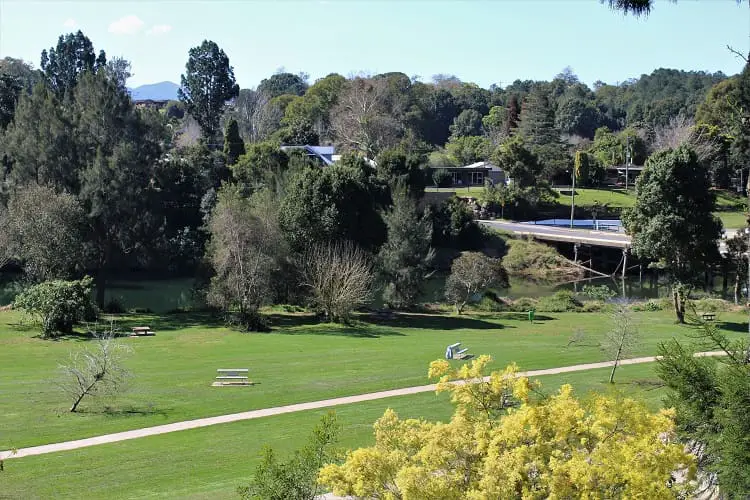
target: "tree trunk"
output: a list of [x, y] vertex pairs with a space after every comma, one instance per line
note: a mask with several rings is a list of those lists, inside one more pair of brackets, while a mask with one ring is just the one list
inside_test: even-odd
[[740, 279], [739, 274], [738, 272], [735, 276], [734, 293], [734, 303], [737, 304], [739, 303], [740, 283]]
[[684, 308], [679, 292], [676, 288], [673, 288], [673, 301], [674, 307], [678, 322], [681, 324], [685, 324], [684, 315]]

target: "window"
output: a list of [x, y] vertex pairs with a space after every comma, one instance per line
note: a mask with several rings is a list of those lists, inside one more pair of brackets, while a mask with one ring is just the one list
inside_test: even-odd
[[471, 183], [474, 185], [483, 185], [484, 183], [484, 172], [472, 172], [471, 175]]
[[461, 184], [461, 173], [459, 172], [453, 171], [452, 173], [451, 171], [452, 183], [453, 185], [457, 185]]

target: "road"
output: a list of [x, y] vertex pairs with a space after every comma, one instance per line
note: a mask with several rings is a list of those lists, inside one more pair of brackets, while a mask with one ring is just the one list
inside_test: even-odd
[[[71, 450], [174, 432], [226, 423], [255, 419], [270, 416], [297, 412], [394, 397], [435, 391], [437, 385], [431, 384], [337, 398], [250, 411], [185, 421], [138, 429], [77, 440], [19, 449], [14, 453], [10, 450], [0, 451], [0, 460], [38, 455]], [[518, 376], [534, 377], [590, 370], [611, 367], [613, 362], [610, 361], [520, 372]], [[619, 365], [627, 365], [654, 362], [658, 357], [651, 356], [621, 360]], [[722, 351], [696, 353], [696, 356], [722, 356], [726, 354]]]

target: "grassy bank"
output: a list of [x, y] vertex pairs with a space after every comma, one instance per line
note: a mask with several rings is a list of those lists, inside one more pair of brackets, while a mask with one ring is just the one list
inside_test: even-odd
[[[364, 321], [350, 327], [317, 323], [308, 315], [273, 314], [273, 333], [247, 334], [231, 331], [207, 316], [188, 314], [120, 317], [119, 325], [126, 330], [135, 325], [150, 325], [157, 333], [155, 337], [122, 339], [134, 351], [126, 364], [134, 374], [131, 391], [113, 401], [90, 400], [82, 405], [80, 415], [67, 412], [68, 402], [55, 385], [58, 363], [66, 361], [69, 351], [82, 348], [87, 341], [76, 337], [53, 341], [38, 339], [34, 329], [21, 323], [17, 312], [4, 312], [0, 314], [0, 366], [4, 367], [0, 384], [0, 448], [25, 447], [189, 419], [314, 400], [424, 384], [427, 363], [442, 356], [446, 345], [461, 341], [472, 353], [493, 355], [501, 366], [515, 360], [523, 369], [537, 369], [606, 360], [597, 344], [611, 325], [608, 315], [600, 313], [540, 313], [535, 324], [529, 324], [524, 313], [502, 313], [456, 317], [448, 315], [404, 315], [394, 320]], [[637, 314], [643, 330], [643, 341], [633, 355], [653, 355], [659, 342], [675, 336], [684, 338], [691, 328], [675, 325], [672, 313], [662, 311]], [[259, 384], [245, 390], [229, 391], [210, 387], [218, 368], [249, 367], [251, 379]], [[746, 316], [736, 313], [720, 313], [719, 326], [736, 336], [746, 331]], [[568, 341], [577, 332], [585, 332], [587, 340], [569, 348]]]
[[[221, 425], [71, 451], [6, 461], [6, 469], [2, 474], [2, 498], [78, 498], [137, 499], [144, 498], [227, 499], [237, 498], [236, 487], [249, 481], [257, 464], [259, 451], [265, 443], [284, 454], [302, 444], [324, 411], [309, 411], [299, 413]], [[447, 420], [453, 410], [446, 396], [426, 393], [338, 407], [336, 412], [342, 427], [340, 446], [350, 448], [372, 444], [372, 423], [390, 406], [403, 417], [423, 417], [433, 420]], [[627, 396], [644, 400], [653, 409], [659, 408], [664, 392], [656, 384], [653, 364], [620, 367], [614, 390], [607, 382], [609, 369], [555, 376], [539, 377], [546, 392], [552, 392], [563, 383], [572, 383], [583, 398], [591, 391], [617, 391]]]

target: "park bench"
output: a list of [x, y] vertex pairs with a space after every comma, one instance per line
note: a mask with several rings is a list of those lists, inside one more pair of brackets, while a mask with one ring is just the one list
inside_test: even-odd
[[156, 334], [151, 330], [152, 329], [148, 326], [144, 326], [140, 327], [132, 327], [132, 332], [131, 337], [140, 336], [152, 336]]
[[469, 355], [467, 354], [469, 349], [467, 348], [465, 348], [460, 350], [455, 353], [455, 358], [458, 359], [464, 359], [464, 358]]
[[715, 313], [710, 313], [706, 312], [708, 313], [702, 313], [702, 315], [701, 315], [704, 321], [714, 321], [715, 319]]
[[247, 374], [249, 370], [245, 368], [236, 368], [234, 369], [217, 369], [218, 374], [214, 383], [213, 386], [219, 386], [250, 385], [250, 382]]
[[454, 351], [459, 348], [461, 344], [460, 342], [449, 345], [448, 347], [447, 347], [445, 355], [446, 359], [453, 359], [454, 357]]

